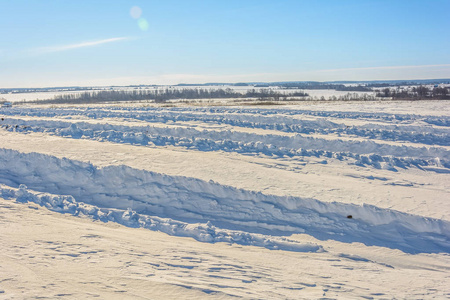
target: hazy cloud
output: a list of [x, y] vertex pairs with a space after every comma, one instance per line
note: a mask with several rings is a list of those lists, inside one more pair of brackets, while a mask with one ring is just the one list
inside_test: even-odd
[[54, 77], [48, 78], [31, 75], [13, 76], [0, 76], [0, 79], [5, 87], [34, 87], [57, 86], [98, 86], [121, 85], [144, 84], [163, 84], [225, 82], [231, 83], [242, 82], [254, 82], [259, 81], [264, 82], [287, 81], [332, 81], [347, 80], [351, 81], [380, 80], [404, 80], [446, 78], [450, 78], [450, 64], [439, 64], [435, 65], [386, 66], [372, 67], [332, 69], [310, 70], [282, 73], [252, 73], [230, 74], [182, 74], [178, 73], [164, 74], [149, 74], [146, 76], [133, 76], [132, 73], [127, 76], [115, 76], [112, 73], [110, 77], [87, 77], [77, 78], [65, 77], [59, 73], [55, 73]]

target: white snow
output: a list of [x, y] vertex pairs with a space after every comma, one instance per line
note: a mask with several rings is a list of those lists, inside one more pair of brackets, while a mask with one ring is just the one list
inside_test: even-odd
[[[146, 106], [14, 107], [0, 110], [0, 198], [1, 222], [10, 226], [1, 231], [0, 288], [6, 298], [45, 296], [49, 297], [90, 298], [95, 294], [103, 298], [226, 298], [233, 297], [279, 299], [352, 298], [444, 298], [450, 295], [447, 287], [450, 245], [450, 117], [447, 101], [435, 102], [418, 101], [408, 103], [327, 104], [269, 108], [253, 107], [153, 107]], [[82, 267], [91, 263], [97, 266], [91, 275]], [[72, 275], [62, 275], [65, 264]], [[44, 274], [39, 279], [33, 273]]]

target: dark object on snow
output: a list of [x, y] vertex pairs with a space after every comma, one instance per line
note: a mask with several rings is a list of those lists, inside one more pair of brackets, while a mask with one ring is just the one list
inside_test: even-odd
[[348, 215], [347, 217], [348, 219], [352, 219], [352, 215]]

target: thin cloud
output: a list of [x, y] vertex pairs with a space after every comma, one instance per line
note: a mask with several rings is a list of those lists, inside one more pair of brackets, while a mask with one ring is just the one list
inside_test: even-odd
[[81, 48], [91, 47], [109, 43], [119, 42], [122, 41], [129, 40], [132, 38], [128, 37], [117, 37], [115, 38], [105, 39], [94, 41], [77, 43], [77, 44], [64, 45], [54, 46], [44, 47], [38, 48], [33, 51], [34, 52], [38, 54], [47, 53], [59, 52], [64, 51]]

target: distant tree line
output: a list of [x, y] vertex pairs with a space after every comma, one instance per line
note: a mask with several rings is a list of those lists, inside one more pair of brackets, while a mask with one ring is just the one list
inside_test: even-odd
[[446, 100], [450, 99], [450, 95], [448, 87], [437, 87], [431, 88], [424, 86], [417, 86], [419, 87], [414, 87], [409, 90], [385, 88], [376, 94], [377, 97], [407, 100], [418, 100], [427, 99]]
[[366, 92], [372, 91], [372, 88], [364, 85], [355, 85], [347, 86], [343, 84], [324, 83], [320, 82], [289, 82], [287, 83], [283, 83], [279, 84], [280, 87], [288, 89], [303, 89], [305, 90], [310, 89], [314, 90], [321, 89], [330, 89], [340, 91]]
[[[373, 101], [377, 100], [375, 96], [374, 95], [366, 94], [350, 93], [346, 93], [348, 94], [337, 96], [331, 96], [326, 100], [333, 101]], [[321, 100], [325, 100], [323, 98], [322, 96]]]
[[372, 88], [366, 86], [360, 85], [353, 86], [337, 85], [335, 89], [335, 90], [340, 91], [346, 91], [363, 92], [368, 92], [373, 91]]
[[437, 79], [435, 80], [431, 80], [401, 81], [395, 81], [379, 82], [375, 82], [369, 83], [368, 82], [367, 87], [373, 88], [388, 87], [413, 86], [422, 85], [429, 85], [450, 84], [450, 81], [447, 79]]
[[175, 100], [184, 99], [188, 100], [193, 99], [209, 99], [232, 98], [256, 98], [260, 100], [282, 101], [287, 100], [291, 97], [306, 97], [309, 95], [303, 92], [283, 93], [277, 92], [270, 89], [250, 90], [244, 93], [237, 92], [229, 88], [225, 89], [167, 89], [157, 90], [110, 90], [87, 92], [76, 94], [69, 94], [57, 95], [52, 99], [31, 101], [28, 103], [57, 104], [84, 104], [110, 102], [125, 101], [129, 101], [152, 100], [159, 103], [171, 100]]

